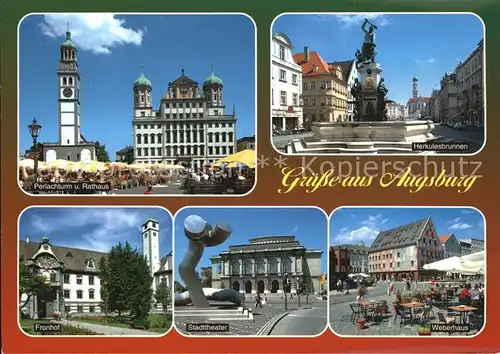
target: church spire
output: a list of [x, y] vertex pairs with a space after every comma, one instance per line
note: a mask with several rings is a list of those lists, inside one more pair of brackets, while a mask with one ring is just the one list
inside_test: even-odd
[[67, 26], [66, 34], [66, 38], [67, 42], [69, 40], [71, 40], [71, 38], [70, 25], [68, 21]]

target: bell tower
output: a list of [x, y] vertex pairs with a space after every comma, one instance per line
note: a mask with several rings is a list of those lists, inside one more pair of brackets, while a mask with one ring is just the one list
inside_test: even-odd
[[[149, 217], [142, 226], [142, 248], [144, 256], [148, 262], [149, 267], [151, 275], [152, 276], [159, 270], [160, 266], [159, 235], [160, 230], [158, 221]], [[153, 290], [156, 290], [156, 285], [153, 280]]]
[[215, 75], [212, 68], [211, 74], [204, 80], [203, 86], [203, 90], [204, 96], [207, 102], [207, 107], [209, 111], [209, 115], [224, 115], [225, 106], [223, 104], [223, 81], [219, 77]]
[[60, 47], [60, 53], [59, 68], [57, 72], [59, 93], [58, 100], [59, 132], [59, 144], [72, 146], [77, 145], [81, 142], [80, 119], [80, 74], [77, 59], [77, 48], [71, 39], [71, 34], [68, 23], [65, 40]]
[[413, 82], [412, 86], [413, 90], [413, 98], [418, 98], [419, 93], [418, 90], [418, 79], [417, 77], [413, 77]]
[[143, 73], [141, 73], [140, 77], [135, 81], [133, 86], [134, 96], [134, 117], [138, 118], [151, 116], [152, 112], [152, 103], [151, 99], [152, 85], [150, 80], [145, 77]]

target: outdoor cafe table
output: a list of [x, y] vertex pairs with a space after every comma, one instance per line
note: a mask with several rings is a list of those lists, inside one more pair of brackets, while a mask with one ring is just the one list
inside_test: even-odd
[[416, 308], [419, 308], [424, 306], [424, 304], [420, 302], [409, 302], [407, 303], [403, 303], [402, 302], [401, 307], [406, 308], [410, 310], [411, 317], [413, 318], [414, 312], [413, 310]]
[[469, 306], [464, 305], [461, 305], [457, 306], [452, 306], [447, 308], [452, 311], [459, 312], [460, 314], [460, 322], [464, 324], [467, 323], [467, 314], [473, 311], [475, 311], [478, 309], [477, 308]]
[[360, 301], [358, 302], [361, 307], [362, 307], [365, 317], [366, 319], [368, 315], [368, 310], [376, 306], [380, 303], [379, 301], [371, 300], [367, 300], [363, 301]]

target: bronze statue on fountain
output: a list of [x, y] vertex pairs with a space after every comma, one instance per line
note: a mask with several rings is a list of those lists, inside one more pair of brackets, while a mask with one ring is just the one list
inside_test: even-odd
[[387, 120], [386, 106], [388, 89], [384, 84], [384, 79], [380, 77], [382, 70], [376, 60], [375, 30], [378, 28], [366, 18], [361, 27], [365, 35], [361, 50], [358, 49], [355, 54], [357, 67], [360, 79], [356, 78], [351, 90], [354, 101], [354, 121], [382, 121]]

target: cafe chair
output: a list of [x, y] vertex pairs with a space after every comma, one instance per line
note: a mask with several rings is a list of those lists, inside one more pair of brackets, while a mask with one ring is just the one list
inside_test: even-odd
[[396, 306], [395, 309], [394, 324], [395, 324], [398, 317], [400, 318], [400, 325], [401, 325], [412, 322], [413, 318], [410, 310], [405, 308], [401, 306]]
[[355, 323], [354, 322], [357, 318], [361, 318], [363, 316], [363, 312], [361, 306], [357, 303], [351, 303], [353, 304], [349, 304], [349, 306], [352, 312], [351, 317], [351, 322]]

